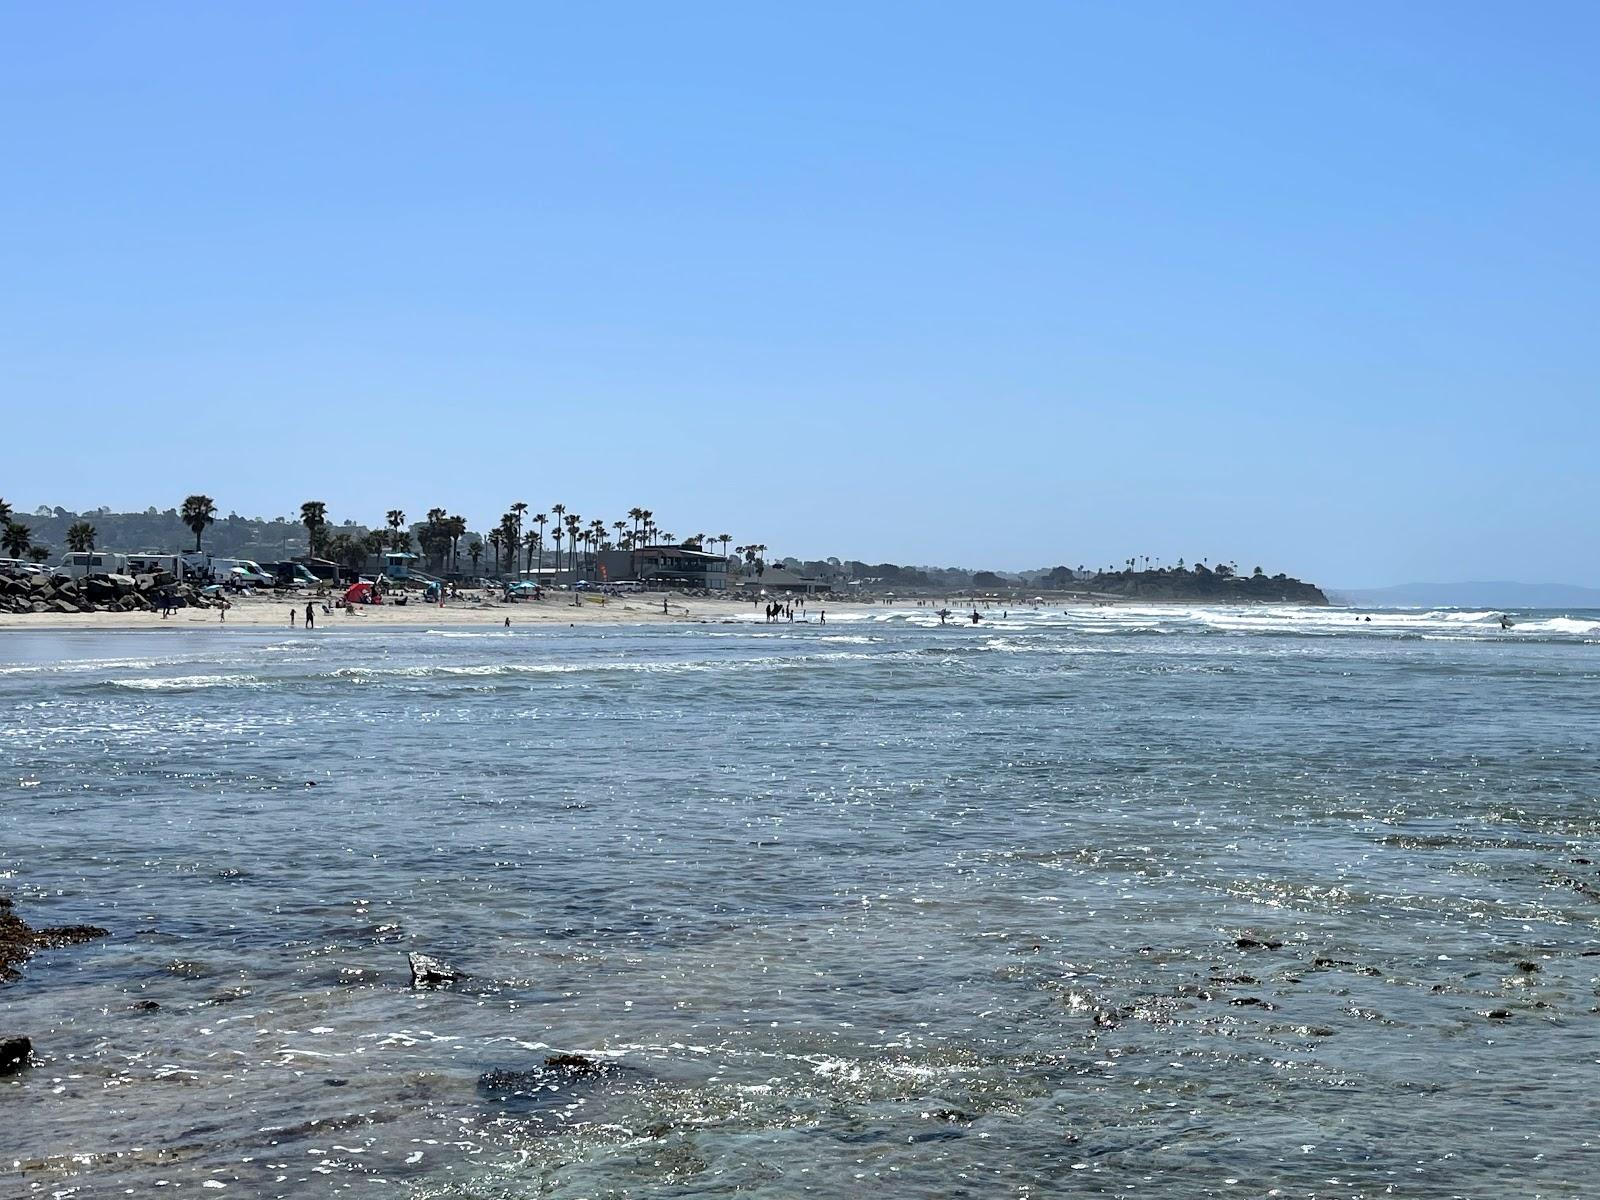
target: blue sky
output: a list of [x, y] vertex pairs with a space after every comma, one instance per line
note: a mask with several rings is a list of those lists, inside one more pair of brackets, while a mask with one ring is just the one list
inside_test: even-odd
[[320, 497], [337, 520], [443, 505], [485, 528], [515, 499], [613, 520], [642, 503], [673, 533], [726, 532], [784, 553], [999, 567], [1112, 562], [1134, 554], [1237, 560], [1353, 587], [1412, 579], [1504, 577], [1600, 584], [1595, 531], [1600, 158], [1594, 5], [1383, 4], [321, 5], [0, 5], [0, 375], [9, 445], [0, 493], [19, 507], [166, 507], [198, 489], [239, 513], [273, 515]]

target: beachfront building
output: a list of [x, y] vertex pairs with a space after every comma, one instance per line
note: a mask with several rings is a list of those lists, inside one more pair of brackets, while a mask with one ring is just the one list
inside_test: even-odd
[[782, 567], [767, 567], [764, 571], [743, 576], [739, 581], [740, 588], [746, 593], [796, 594], [803, 595], [824, 593], [830, 590], [828, 582], [819, 578], [801, 575]]
[[[605, 582], [634, 581], [650, 586], [713, 590], [724, 590], [727, 586], [727, 559], [721, 555], [674, 545], [665, 545], [599, 552], [597, 568], [603, 568]], [[589, 583], [599, 584], [602, 579], [590, 577]]]

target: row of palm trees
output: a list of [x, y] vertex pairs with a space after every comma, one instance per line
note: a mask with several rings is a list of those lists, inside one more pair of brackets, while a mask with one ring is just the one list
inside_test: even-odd
[[[497, 576], [505, 570], [531, 569], [546, 561], [546, 546], [553, 545], [555, 566], [576, 574], [582, 559], [603, 551], [674, 543], [674, 535], [657, 524], [653, 511], [640, 507], [630, 508], [624, 521], [585, 520], [561, 502], [530, 516], [528, 503], [519, 501], [510, 506], [496, 527], [482, 540], [475, 538], [464, 549], [476, 574], [487, 550], [493, 554], [493, 571]], [[343, 531], [330, 532], [326, 502], [310, 499], [300, 505], [300, 523], [306, 528], [308, 552], [359, 570], [368, 558], [390, 551], [411, 551], [414, 538], [403, 509], [387, 510], [384, 527], [360, 535]], [[443, 571], [458, 572], [467, 528], [466, 519], [435, 506], [414, 536], [419, 549]], [[0, 499], [0, 542], [10, 557], [20, 558], [31, 553], [39, 562], [48, 557], [48, 548], [34, 545], [29, 527], [12, 520], [12, 507]], [[179, 518], [194, 536], [196, 553], [202, 549], [204, 533], [217, 519], [216, 501], [204, 494], [192, 494], [184, 499]], [[81, 520], [68, 529], [67, 542], [72, 550], [93, 550], [97, 532], [92, 524]], [[682, 540], [683, 547], [698, 550], [719, 543], [726, 558], [732, 535], [698, 533]], [[751, 566], [761, 561], [768, 547], [753, 543], [733, 548]]]
[[[656, 523], [653, 511], [640, 507], [631, 508], [624, 518], [608, 523], [598, 518], [587, 520], [558, 501], [548, 511], [529, 514], [529, 504], [519, 501], [510, 506], [484, 540], [493, 556], [493, 574], [500, 575], [508, 569], [531, 571], [546, 561], [546, 546], [552, 546], [556, 566], [575, 576], [583, 563], [602, 551], [617, 550], [627, 551], [646, 546], [675, 543], [675, 535]], [[699, 533], [682, 540], [682, 547], [699, 550], [710, 544], [720, 543], [725, 557], [733, 535]], [[467, 549], [476, 572], [485, 547], [475, 540]]]

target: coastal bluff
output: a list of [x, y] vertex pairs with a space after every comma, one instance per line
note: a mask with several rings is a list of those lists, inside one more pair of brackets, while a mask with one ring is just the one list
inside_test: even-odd
[[1076, 585], [1099, 594], [1135, 601], [1222, 604], [1288, 604], [1326, 607], [1331, 601], [1318, 585], [1282, 574], [1270, 576], [1260, 572], [1248, 575], [1235, 574], [1223, 567], [1213, 571], [1202, 566], [1190, 570], [1171, 568], [1136, 571], [1102, 572]]

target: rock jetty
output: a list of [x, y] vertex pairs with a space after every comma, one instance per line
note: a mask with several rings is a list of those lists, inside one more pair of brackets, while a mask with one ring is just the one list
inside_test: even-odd
[[156, 612], [164, 606], [210, 608], [223, 607], [223, 600], [205, 595], [192, 584], [180, 582], [165, 571], [132, 576], [112, 574], [90, 575], [79, 580], [64, 575], [32, 574], [0, 570], [0, 613], [21, 614], [37, 613]]

